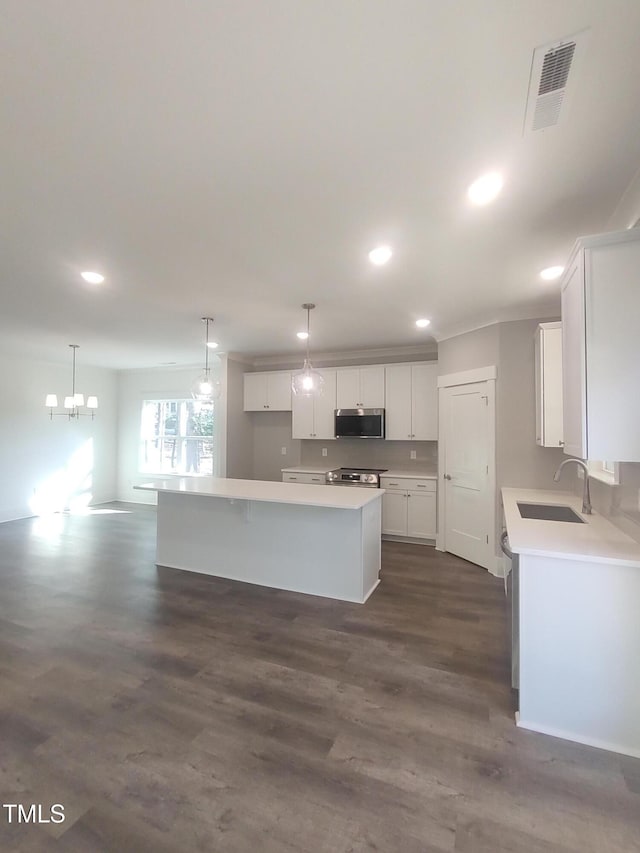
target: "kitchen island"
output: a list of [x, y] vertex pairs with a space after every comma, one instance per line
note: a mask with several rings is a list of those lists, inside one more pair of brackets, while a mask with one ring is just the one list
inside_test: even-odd
[[206, 477], [183, 477], [150, 482], [135, 488], [158, 492], [156, 564], [276, 588], [364, 604], [378, 584], [381, 554], [381, 501], [383, 490]]

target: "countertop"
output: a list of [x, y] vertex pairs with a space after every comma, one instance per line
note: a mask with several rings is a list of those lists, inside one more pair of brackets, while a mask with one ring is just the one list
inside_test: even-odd
[[[510, 547], [514, 553], [593, 562], [609, 562], [614, 564], [640, 567], [640, 545], [599, 514], [585, 515], [581, 513], [582, 499], [573, 494], [564, 492], [509, 488], [502, 488], [502, 500]], [[521, 518], [517, 501], [532, 503], [568, 505], [585, 520], [585, 524], [538, 520]]]
[[412, 478], [415, 479], [437, 479], [438, 475], [432, 470], [426, 471], [421, 471], [413, 469], [412, 470], [390, 469], [381, 474], [382, 477]]
[[301, 465], [299, 466], [294, 466], [281, 469], [281, 473], [297, 473], [320, 474], [325, 474], [335, 469], [333, 467], [327, 466], [323, 467], [319, 466], [305, 466]]
[[197, 496], [312, 506], [341, 509], [359, 509], [382, 496], [385, 490], [353, 487], [347, 488], [338, 488], [334, 486], [206, 477], [184, 477], [168, 480], [159, 480], [133, 487], [141, 490], [192, 495]]

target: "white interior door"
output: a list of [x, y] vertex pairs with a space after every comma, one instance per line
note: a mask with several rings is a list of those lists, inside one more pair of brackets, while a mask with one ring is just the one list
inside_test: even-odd
[[495, 382], [484, 381], [441, 389], [441, 415], [442, 469], [440, 473], [443, 478], [444, 504], [443, 545], [445, 550], [488, 569], [493, 569], [495, 561], [494, 536], [495, 477], [493, 472], [495, 448]]

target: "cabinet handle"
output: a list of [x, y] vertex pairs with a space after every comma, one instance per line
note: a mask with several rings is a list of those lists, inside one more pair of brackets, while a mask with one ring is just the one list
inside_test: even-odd
[[399, 484], [395, 483], [389, 483], [389, 486], [392, 487], [398, 487]]
[[445, 474], [444, 477], [445, 480], [452, 480], [452, 476], [448, 474]]
[[411, 438], [411, 434], [407, 434], [409, 435], [406, 437]]
[[415, 438], [415, 434], [411, 434], [413, 435], [410, 437]]
[[561, 440], [558, 442], [559, 446], [564, 446], [564, 442], [565, 441]]
[[418, 488], [426, 488], [426, 485], [424, 484], [416, 484]]

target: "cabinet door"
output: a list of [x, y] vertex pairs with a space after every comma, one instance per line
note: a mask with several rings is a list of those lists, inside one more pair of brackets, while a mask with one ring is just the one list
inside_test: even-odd
[[580, 251], [575, 261], [566, 271], [562, 287], [562, 312], [563, 334], [562, 345], [563, 367], [563, 411], [564, 453], [584, 459], [587, 455], [586, 449], [585, 322], [583, 257]]
[[353, 369], [343, 370], [337, 371], [336, 400], [336, 408], [347, 408], [345, 409], [357, 408], [360, 404], [360, 371], [357, 367]]
[[407, 498], [407, 535], [412, 537], [434, 539], [436, 538], [436, 492], [423, 493], [410, 491]]
[[324, 383], [322, 395], [312, 399], [314, 406], [314, 419], [313, 438], [327, 440], [331, 440], [335, 439], [335, 419], [336, 397], [336, 370], [322, 370], [320, 371], [324, 378]]
[[438, 440], [437, 395], [437, 363], [411, 366], [412, 427], [411, 432], [412, 439], [434, 441]]
[[386, 438], [390, 440], [410, 440], [412, 432], [411, 423], [412, 412], [411, 393], [412, 387], [411, 375], [412, 367], [408, 365], [390, 365], [385, 370], [386, 424]]
[[314, 399], [311, 397], [292, 395], [292, 438], [297, 439], [306, 439], [313, 438], [314, 428]]
[[364, 408], [385, 408], [385, 368], [382, 366], [373, 366], [360, 368], [360, 395], [359, 399], [361, 404]]
[[291, 411], [292, 407], [291, 373], [287, 372], [279, 373], [271, 373], [267, 375], [267, 405], [269, 410], [280, 411]]
[[244, 411], [262, 411], [266, 410], [267, 404], [267, 375], [258, 373], [244, 373]]
[[562, 328], [547, 328], [542, 330], [542, 407], [543, 411], [542, 426], [542, 445], [548, 447], [559, 447], [563, 445], [562, 355]]
[[390, 535], [407, 536], [407, 508], [408, 500], [406, 492], [386, 491], [382, 497], [382, 533]]

